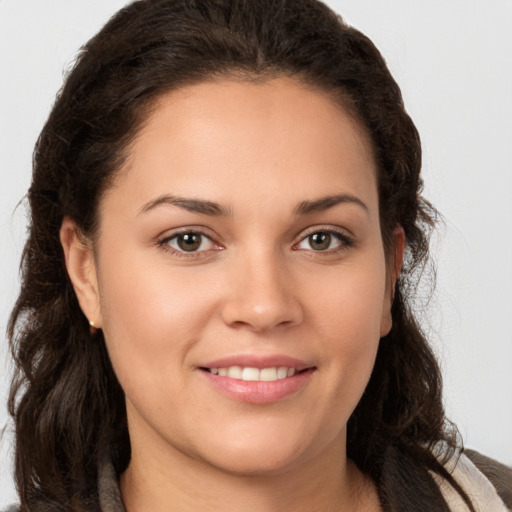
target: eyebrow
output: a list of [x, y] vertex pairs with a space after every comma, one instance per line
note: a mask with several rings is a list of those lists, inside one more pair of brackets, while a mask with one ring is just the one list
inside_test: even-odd
[[[176, 196], [166, 194], [148, 202], [141, 207], [138, 214], [142, 214], [152, 210], [162, 205], [167, 205], [176, 206], [192, 212], [212, 216], [231, 216], [231, 210], [216, 203], [208, 200], [187, 198]], [[367, 205], [361, 200], [355, 196], [348, 194], [339, 194], [320, 198], [312, 201], [303, 201], [298, 204], [294, 210], [295, 215], [300, 216], [324, 211], [333, 207], [339, 204], [350, 203], [360, 206], [365, 212], [369, 212]]]
[[306, 215], [327, 210], [339, 204], [350, 203], [358, 205], [367, 213], [369, 213], [368, 206], [361, 200], [357, 197], [349, 194], [339, 194], [324, 197], [311, 201], [304, 201], [298, 204], [298, 205], [295, 209], [295, 215]]
[[231, 214], [230, 210], [216, 203], [207, 200], [186, 198], [170, 195], [163, 195], [143, 205], [138, 214], [142, 214], [154, 209], [159, 206], [166, 205], [177, 206], [186, 210], [193, 212], [211, 216], [228, 216]]

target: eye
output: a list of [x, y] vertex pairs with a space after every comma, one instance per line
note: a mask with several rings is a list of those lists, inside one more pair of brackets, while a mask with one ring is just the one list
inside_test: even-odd
[[191, 232], [183, 232], [164, 239], [160, 244], [166, 246], [178, 252], [182, 252], [190, 253], [206, 251], [215, 247], [214, 242], [208, 237], [202, 233], [190, 231]]
[[319, 252], [335, 251], [344, 247], [351, 245], [351, 240], [346, 235], [333, 231], [324, 230], [311, 233], [301, 240], [295, 247], [299, 249], [311, 250]]

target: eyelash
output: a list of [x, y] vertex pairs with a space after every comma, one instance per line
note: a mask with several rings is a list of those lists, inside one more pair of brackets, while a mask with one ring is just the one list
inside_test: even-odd
[[222, 250], [221, 246], [215, 242], [212, 238], [200, 230], [188, 229], [165, 237], [158, 241], [157, 243], [159, 247], [175, 256], [185, 258], [198, 258], [204, 256], [205, 250], [199, 251], [187, 251], [176, 249], [170, 246], [171, 241], [185, 235], [194, 235], [202, 237], [201, 246], [205, 239], [218, 248], [217, 250]]
[[310, 237], [317, 234], [324, 234], [335, 238], [339, 241], [340, 245], [332, 249], [318, 250], [310, 249], [311, 253], [322, 254], [337, 254], [346, 250], [354, 246], [355, 242], [352, 237], [348, 236], [344, 231], [331, 228], [316, 227], [304, 235], [302, 237], [298, 243], [294, 244], [293, 248], [296, 248]]
[[[158, 246], [164, 250], [178, 257], [187, 258], [195, 258], [204, 257], [204, 253], [210, 250], [194, 251], [187, 251], [176, 249], [170, 246], [170, 242], [181, 236], [188, 235], [194, 235], [202, 237], [201, 246], [205, 238], [212, 244], [217, 246], [217, 250], [222, 250], [223, 248], [213, 240], [210, 236], [199, 230], [188, 229], [165, 237], [157, 242]], [[294, 250], [298, 250], [298, 246], [314, 234], [323, 234], [332, 236], [340, 242], [339, 246], [333, 249], [319, 250], [309, 249], [312, 253], [323, 254], [336, 254], [345, 251], [354, 245], [354, 240], [343, 231], [330, 228], [326, 228], [316, 227], [309, 232], [302, 236], [300, 240], [292, 246]]]

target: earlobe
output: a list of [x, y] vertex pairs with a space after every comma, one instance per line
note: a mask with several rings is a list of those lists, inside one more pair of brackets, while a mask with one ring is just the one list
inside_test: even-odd
[[397, 226], [393, 233], [393, 247], [391, 256], [388, 267], [387, 278], [387, 283], [383, 311], [381, 320], [380, 333], [381, 337], [385, 336], [390, 332], [392, 325], [392, 317], [391, 310], [394, 298], [395, 287], [401, 271], [406, 243], [405, 233], [402, 226]]
[[82, 310], [90, 324], [92, 322], [95, 328], [101, 328], [101, 317], [97, 276], [93, 250], [88, 242], [80, 232], [74, 221], [67, 217], [62, 222], [60, 233], [60, 240], [63, 248], [66, 268]]

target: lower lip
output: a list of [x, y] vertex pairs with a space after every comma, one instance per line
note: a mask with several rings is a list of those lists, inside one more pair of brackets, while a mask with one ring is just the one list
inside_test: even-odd
[[231, 399], [242, 402], [257, 404], [265, 404], [279, 401], [296, 393], [304, 387], [312, 376], [314, 370], [312, 368], [303, 371], [291, 377], [269, 382], [257, 381], [247, 381], [216, 375], [204, 370], [199, 370], [201, 374], [205, 377], [210, 384], [224, 395]]

